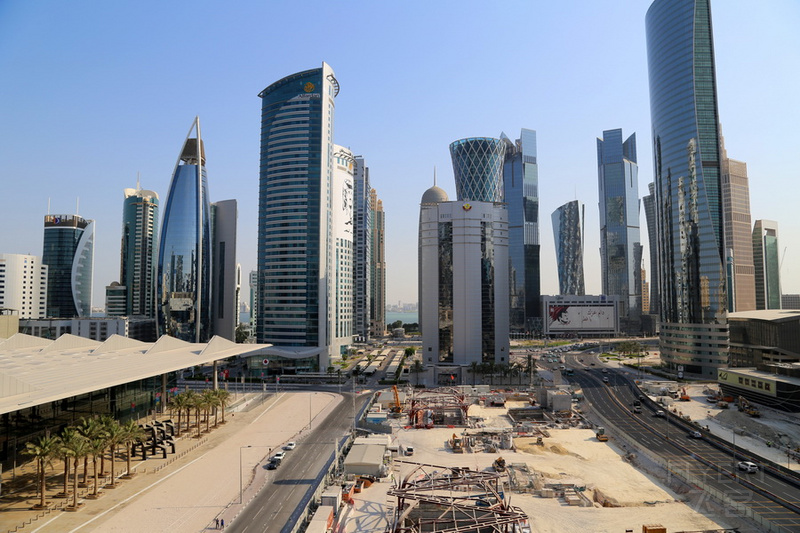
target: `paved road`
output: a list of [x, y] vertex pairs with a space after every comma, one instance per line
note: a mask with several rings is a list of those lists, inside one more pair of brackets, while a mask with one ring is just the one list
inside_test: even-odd
[[[292, 526], [298, 519], [302, 503], [324, 475], [325, 467], [332, 459], [334, 452], [334, 442], [341, 443], [350, 432], [353, 425], [353, 409], [352, 394], [344, 394], [345, 398], [330, 414], [306, 439], [299, 441], [295, 450], [286, 452], [286, 456], [279, 467], [273, 471], [271, 479], [252, 502], [247, 506], [227, 529], [237, 533], [278, 533]], [[360, 411], [371, 395], [366, 394], [356, 397], [356, 410]]]
[[[688, 439], [689, 426], [678, 420], [655, 417], [654, 412], [661, 407], [649, 400], [644, 401], [644, 413], [635, 415], [631, 409], [633, 400], [638, 398], [639, 392], [629, 378], [616, 370], [608, 369], [606, 374], [601, 373], [601, 366], [593, 366], [590, 371], [572, 361], [573, 366], [577, 369], [575, 375], [569, 378], [581, 384], [584, 396], [598, 412], [617, 428], [641, 446], [669, 461], [670, 465], [688, 472], [708, 486], [725, 494], [735, 501], [745, 503], [757, 513], [789, 531], [800, 531], [800, 515], [797, 511], [797, 506], [800, 501], [800, 491], [795, 484], [786, 482], [765, 469], [756, 474], [746, 474], [733, 470], [734, 459], [731, 451], [721, 450], [704, 439]], [[757, 457], [737, 447], [736, 461], [747, 459], [762, 463]], [[609, 384], [602, 383], [601, 376], [609, 377]]]

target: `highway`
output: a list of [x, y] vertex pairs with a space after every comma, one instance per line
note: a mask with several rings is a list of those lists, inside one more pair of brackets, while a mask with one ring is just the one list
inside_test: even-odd
[[[285, 458], [277, 469], [270, 472], [269, 481], [253, 500], [226, 529], [238, 533], [277, 533], [290, 530], [300, 517], [304, 501], [316, 487], [317, 483], [325, 474], [327, 464], [331, 461], [334, 451], [334, 443], [338, 441], [340, 447], [346, 436], [350, 434], [353, 426], [353, 411], [352, 394], [344, 393], [345, 400], [337, 405], [332, 413], [317, 426], [306, 439], [299, 440], [295, 449], [287, 452]], [[359, 413], [371, 395], [366, 394], [357, 396], [356, 408]], [[294, 416], [291, 412], [286, 416]]]
[[[737, 447], [735, 458], [733, 449], [712, 441], [705, 433], [702, 439], [688, 438], [688, 432], [698, 429], [670, 414], [668, 418], [655, 417], [655, 412], [662, 407], [645, 396], [641, 415], [632, 412], [633, 401], [639, 398], [640, 393], [631, 379], [619, 371], [609, 368], [603, 374], [601, 366], [594, 357], [595, 366], [586, 366], [568, 356], [566, 364], [575, 369], [575, 374], [566, 378], [581, 385], [585, 400], [617, 430], [623, 432], [629, 440], [666, 460], [671, 469], [678, 468], [688, 472], [703, 483], [725, 494], [734, 501], [745, 503], [764, 518], [788, 531], [800, 531], [800, 484], [796, 477], [787, 479], [769, 467], [764, 467], [763, 459]], [[750, 460], [762, 466], [757, 473], [750, 474], [738, 471], [735, 464], [743, 460]], [[602, 377], [608, 377], [609, 384], [603, 383]]]

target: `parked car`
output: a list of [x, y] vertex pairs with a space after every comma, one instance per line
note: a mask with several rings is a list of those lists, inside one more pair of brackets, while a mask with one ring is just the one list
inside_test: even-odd
[[688, 434], [689, 439], [690, 438], [697, 439], [702, 439], [702, 434], [698, 431], [690, 431]]
[[737, 464], [737, 466], [740, 471], [744, 471], [750, 473], [754, 473], [758, 471], [758, 465], [752, 462], [746, 461], [742, 461]]
[[296, 442], [292, 441], [290, 441], [284, 446], [283, 447], [284, 450], [291, 450], [295, 449], [296, 445]]

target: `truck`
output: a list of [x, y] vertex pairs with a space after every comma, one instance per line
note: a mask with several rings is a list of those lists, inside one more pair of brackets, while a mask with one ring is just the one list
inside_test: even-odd
[[598, 427], [597, 429], [596, 436], [597, 440], [601, 442], [605, 442], [609, 440], [608, 435], [605, 434], [605, 430], [604, 427]]
[[449, 441], [451, 449], [454, 453], [463, 453], [462, 439], [454, 433]]

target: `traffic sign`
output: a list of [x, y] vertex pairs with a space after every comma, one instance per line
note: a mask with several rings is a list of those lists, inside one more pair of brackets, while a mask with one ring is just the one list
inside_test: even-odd
[[262, 363], [263, 363], [264, 367], [265, 366], [269, 365], [269, 360], [267, 359], [263, 359]]

